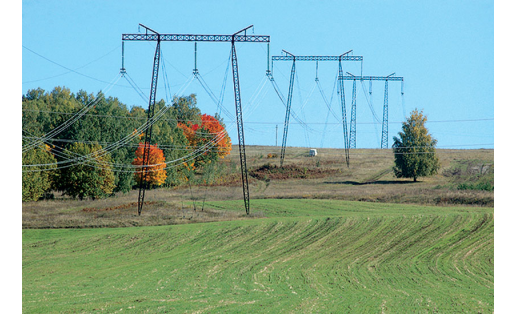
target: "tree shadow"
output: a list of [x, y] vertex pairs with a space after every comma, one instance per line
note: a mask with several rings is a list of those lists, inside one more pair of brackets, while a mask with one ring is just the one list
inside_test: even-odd
[[402, 181], [394, 180], [380, 180], [376, 181], [367, 182], [347, 181], [328, 182], [330, 181], [324, 182], [324, 184], [332, 184], [353, 185], [358, 185], [356, 186], [365, 185], [384, 185], [397, 184], [395, 185], [402, 184], [419, 183], [422, 181], [418, 181], [414, 182], [413, 180], [410, 181], [406, 180]]

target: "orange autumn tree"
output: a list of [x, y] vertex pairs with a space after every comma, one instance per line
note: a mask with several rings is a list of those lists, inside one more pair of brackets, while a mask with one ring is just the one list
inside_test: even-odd
[[201, 117], [202, 123], [200, 128], [207, 131], [213, 138], [216, 143], [218, 157], [223, 158], [230, 153], [232, 148], [231, 144], [231, 140], [224, 127], [219, 121], [219, 120], [210, 115], [204, 114]]
[[199, 164], [217, 160], [219, 158], [223, 158], [230, 153], [232, 148], [231, 144], [231, 140], [224, 127], [217, 118], [207, 114], [203, 114], [201, 117], [201, 125], [192, 123], [191, 121], [184, 123], [179, 122], [178, 127], [182, 129], [185, 136], [189, 142], [190, 147], [194, 149], [200, 149], [199, 154], [196, 159], [196, 164]]
[[[157, 144], [149, 146], [149, 156], [148, 163], [149, 167], [145, 171], [147, 172], [146, 177], [146, 181], [151, 185], [162, 185], [165, 181], [167, 177], [165, 168], [166, 166], [165, 162], [165, 158], [162, 150], [157, 147]], [[143, 157], [145, 144], [140, 143], [135, 153], [136, 157], [133, 161], [132, 164], [136, 166], [143, 166]], [[138, 168], [135, 174], [135, 181], [140, 182], [144, 173], [143, 168]]]
[[198, 140], [196, 136], [196, 132], [199, 128], [199, 124], [193, 124], [190, 120], [186, 123], [178, 122], [177, 127], [178, 125], [178, 128], [182, 129], [183, 133], [188, 141], [189, 142], [189, 146], [192, 147], [196, 146]]

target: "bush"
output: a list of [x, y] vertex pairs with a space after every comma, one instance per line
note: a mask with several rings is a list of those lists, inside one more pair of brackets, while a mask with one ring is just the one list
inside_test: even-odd
[[477, 190], [490, 191], [494, 191], [494, 187], [491, 183], [487, 182], [479, 182], [475, 184], [471, 183], [463, 183], [458, 185], [457, 188], [459, 190]]

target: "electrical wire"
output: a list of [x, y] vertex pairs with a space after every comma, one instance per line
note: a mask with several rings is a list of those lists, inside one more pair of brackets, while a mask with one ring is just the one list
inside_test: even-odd
[[[69, 119], [48, 133], [43, 136], [44, 139], [47, 139], [56, 135], [62, 132], [77, 121], [79, 119], [90, 110], [101, 100], [101, 96], [103, 96], [103, 92], [99, 92], [96, 98], [89, 103], [85, 105], [82, 109]], [[41, 144], [41, 141], [36, 141], [23, 145], [22, 152], [24, 152], [34, 147], [37, 145]], [[121, 77], [118, 73], [116, 78], [109, 83], [107, 88], [104, 88], [104, 91], [109, 91], [113, 86]]]

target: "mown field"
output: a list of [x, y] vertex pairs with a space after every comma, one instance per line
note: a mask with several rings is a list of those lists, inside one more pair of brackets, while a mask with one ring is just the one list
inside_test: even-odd
[[[23, 312], [28, 313], [108, 313], [129, 311], [135, 313], [211, 313], [215, 312], [248, 313], [264, 312], [273, 313], [492, 313], [494, 308], [494, 215], [492, 207], [448, 207], [314, 199], [260, 199], [251, 201], [253, 211], [261, 213], [262, 218], [204, 223], [123, 228], [44, 229], [23, 229]], [[206, 205], [223, 212], [241, 211], [241, 200], [217, 201], [209, 200]]]

